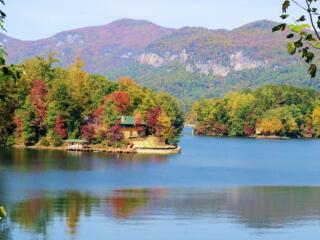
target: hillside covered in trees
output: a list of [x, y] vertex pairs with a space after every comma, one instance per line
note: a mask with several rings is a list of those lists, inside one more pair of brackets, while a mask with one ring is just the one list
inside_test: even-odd
[[193, 102], [201, 97], [209, 98], [221, 97], [228, 92], [245, 88], [255, 88], [270, 83], [320, 88], [320, 76], [311, 79], [306, 73], [308, 66], [301, 62], [299, 58], [290, 56], [287, 52], [286, 32], [282, 33], [272, 33], [272, 28], [279, 23], [264, 20], [253, 22], [232, 30], [214, 30], [198, 27], [186, 27], [179, 29], [166, 28], [144, 20], [123, 19], [101, 26], [89, 27], [64, 31], [46, 39], [27, 41], [12, 38], [0, 33], [0, 41], [6, 49], [8, 63], [20, 64], [24, 59], [36, 56], [47, 56], [49, 52], [54, 52], [59, 60], [58, 65], [66, 67], [70, 65], [76, 57], [80, 57], [87, 63], [84, 69], [90, 73], [99, 73], [114, 81], [122, 76], [131, 76], [139, 84], [160, 91], [165, 91], [183, 100], [184, 109], [188, 110]]
[[82, 70], [85, 64], [80, 59], [76, 59], [68, 68], [54, 67], [55, 59], [50, 55], [47, 59], [36, 57], [25, 61], [19, 65], [12, 65], [6, 69], [12, 74], [5, 74], [2, 70], [0, 78], [0, 144], [7, 144], [57, 146], [61, 145], [64, 139], [81, 138], [96, 144], [102, 144], [110, 146], [127, 144], [119, 126], [121, 116], [129, 116], [134, 119], [134, 123], [139, 131], [139, 126], [144, 125], [148, 135], [154, 135], [165, 142], [175, 144], [181, 131], [184, 120], [177, 102], [173, 97], [166, 93], [159, 93], [144, 87], [140, 87], [131, 78], [120, 78], [117, 82], [111, 81], [102, 76], [90, 74]]
[[320, 137], [320, 93], [315, 90], [304, 88], [299, 88], [283, 85], [266, 85], [254, 91], [248, 90], [234, 91], [224, 96], [224, 98], [210, 99], [202, 99], [194, 103], [188, 118], [196, 124], [195, 133], [201, 135], [224, 136], [268, 136], [289, 137], [293, 138], [304, 137], [309, 138], [316, 137]]

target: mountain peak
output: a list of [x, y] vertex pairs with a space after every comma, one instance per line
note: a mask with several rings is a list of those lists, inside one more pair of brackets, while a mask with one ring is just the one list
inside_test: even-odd
[[122, 18], [124, 19], [121, 19], [114, 21], [107, 25], [116, 25], [120, 26], [122, 25], [126, 26], [139, 25], [157, 25], [151, 22], [146, 20], [136, 19]]
[[274, 26], [278, 24], [277, 22], [268, 20], [258, 20], [260, 21], [255, 21], [244, 25], [236, 29], [269, 29], [271, 32], [271, 30]]

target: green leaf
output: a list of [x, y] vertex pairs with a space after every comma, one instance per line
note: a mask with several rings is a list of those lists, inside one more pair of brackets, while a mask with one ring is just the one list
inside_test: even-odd
[[316, 75], [317, 70], [317, 66], [315, 64], [311, 64], [309, 67], [308, 72], [310, 74], [311, 78], [314, 78]]
[[300, 38], [300, 39], [294, 42], [295, 47], [298, 48], [302, 47], [303, 45], [302, 38]]
[[312, 34], [307, 34], [305, 38], [306, 41], [314, 41], [315, 40]]
[[306, 20], [306, 19], [304, 15], [303, 15], [296, 21], [301, 22]]
[[282, 14], [280, 17], [283, 19], [285, 19], [289, 17], [289, 14]]
[[292, 55], [296, 53], [296, 47], [294, 43], [293, 42], [289, 42], [287, 48], [289, 53]]
[[294, 32], [299, 33], [303, 32], [301, 31], [305, 29], [310, 29], [310, 25], [308, 24], [301, 24], [299, 25], [289, 24], [289, 28]]
[[299, 27], [301, 30], [304, 29], [309, 29], [311, 26], [308, 24], [303, 24], [299, 25]]
[[284, 23], [282, 24], [280, 24], [276, 26], [273, 28], [272, 27], [272, 32], [280, 31], [284, 31], [286, 27], [286, 24]]
[[308, 63], [312, 62], [312, 61], [314, 58], [314, 53], [313, 53], [309, 51], [306, 53], [306, 62]]
[[291, 33], [287, 35], [287, 38], [290, 39], [291, 38], [295, 36], [293, 35], [295, 34]]
[[287, 8], [288, 9], [290, 5], [290, 1], [289, 0], [285, 0], [282, 5], [282, 10], [284, 13], [287, 12]]
[[315, 48], [320, 48], [320, 42], [316, 41], [314, 41], [313, 43], [312, 41], [312, 46]]
[[291, 24], [287, 25], [289, 26], [290, 30], [294, 32], [299, 33], [301, 32], [299, 27], [295, 25]]

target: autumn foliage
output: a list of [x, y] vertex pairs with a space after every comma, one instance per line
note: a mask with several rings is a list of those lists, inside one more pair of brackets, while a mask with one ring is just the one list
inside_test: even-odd
[[282, 121], [277, 118], [274, 117], [270, 119], [264, 119], [260, 122], [257, 123], [257, 131], [259, 134], [266, 135], [278, 135], [281, 131], [283, 128]]
[[121, 131], [121, 127], [117, 125], [114, 125], [116, 126], [112, 126], [106, 133], [106, 136], [109, 141], [114, 142], [119, 142], [123, 140], [124, 136], [122, 132]]
[[32, 87], [30, 91], [30, 99], [33, 105], [36, 107], [39, 118], [40, 125], [41, 124], [42, 124], [44, 120], [46, 111], [46, 100], [47, 90], [45, 82], [42, 80], [35, 80], [33, 81], [32, 82]]
[[146, 122], [149, 129], [152, 134], [156, 132], [156, 129], [158, 124], [159, 118], [161, 114], [162, 110], [161, 107], [153, 107], [148, 110], [146, 114]]
[[82, 139], [89, 140], [87, 141], [92, 141], [94, 139], [95, 131], [94, 127], [91, 125], [86, 124], [84, 125], [83, 125], [81, 129], [81, 133]]
[[65, 139], [67, 136], [67, 129], [66, 131], [64, 120], [62, 116], [60, 114], [56, 119], [55, 126], [54, 130], [57, 135], [58, 135], [63, 139]]
[[316, 90], [293, 87], [284, 85], [279, 86], [275, 85], [267, 85], [255, 90], [244, 90], [231, 92], [219, 99], [202, 99], [194, 103], [188, 118], [196, 124], [195, 130], [195, 134], [219, 136], [223, 135], [228, 136], [269, 136], [297, 138], [300, 137], [320, 137], [320, 107], [317, 106], [320, 94]]
[[245, 122], [244, 125], [244, 132], [246, 136], [254, 136], [255, 134], [255, 128], [251, 126], [248, 122]]
[[[27, 61], [16, 70], [25, 72], [19, 76], [17, 80], [11, 82], [16, 86], [12, 91], [12, 95], [5, 104], [0, 103], [0, 113], [8, 115], [0, 123], [0, 142], [18, 142], [25, 145], [60, 146], [67, 137], [77, 139], [82, 138], [97, 144], [113, 144], [120, 147], [129, 143], [124, 138], [124, 131], [126, 137], [138, 137], [147, 135], [145, 122], [148, 118], [150, 124], [151, 134], [159, 133], [160, 126], [162, 135], [176, 143], [181, 130], [183, 116], [176, 100], [168, 94], [165, 98], [164, 95], [147, 88], [139, 86], [130, 78], [123, 78], [118, 82], [110, 81], [101, 75], [91, 75], [83, 70], [84, 63], [78, 59], [67, 68], [54, 67], [55, 60], [51, 57], [47, 59], [39, 57]], [[122, 115], [128, 117], [130, 123], [125, 126], [119, 126]], [[132, 118], [139, 115], [139, 119], [136, 123], [132, 123]], [[172, 134], [168, 134], [168, 126], [173, 127]], [[123, 130], [126, 126], [130, 130]], [[131, 131], [129, 136], [127, 131]]]
[[116, 104], [117, 111], [122, 115], [125, 115], [130, 105], [130, 98], [128, 93], [126, 92], [120, 91], [116, 91], [118, 92], [114, 92], [111, 97], [113, 102]]

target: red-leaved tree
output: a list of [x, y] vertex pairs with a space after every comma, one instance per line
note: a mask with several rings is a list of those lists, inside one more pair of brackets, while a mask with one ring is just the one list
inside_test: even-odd
[[101, 106], [100, 106], [94, 111], [93, 116], [94, 121], [96, 124], [100, 124], [101, 122], [104, 110], [105, 110], [103, 105]]
[[46, 107], [45, 100], [47, 93], [47, 88], [45, 82], [42, 80], [33, 80], [32, 83], [32, 87], [30, 91], [30, 97], [32, 104], [36, 107], [39, 117], [39, 121], [40, 125], [43, 124], [46, 112]]
[[112, 95], [112, 99], [115, 104], [116, 104], [117, 111], [121, 114], [125, 114], [130, 106], [130, 97], [128, 93], [123, 91], [117, 91], [119, 92], [114, 92]]
[[137, 131], [141, 134], [143, 134], [145, 132], [145, 128], [143, 120], [140, 116], [136, 116], [135, 119], [135, 125], [137, 129]]
[[121, 127], [118, 125], [116, 125], [108, 129], [107, 133], [106, 131], [106, 136], [109, 141], [114, 142], [119, 142], [123, 140], [124, 138], [124, 136], [121, 130]]
[[156, 130], [156, 128], [158, 124], [159, 118], [162, 112], [162, 110], [160, 106], [152, 108], [151, 108], [147, 111], [146, 116], [146, 122], [149, 130], [151, 134], [154, 134]]
[[64, 121], [63, 117], [60, 114], [56, 119], [55, 126], [54, 130], [56, 134], [57, 134], [63, 139], [65, 139], [67, 136], [67, 132]]
[[81, 131], [82, 139], [89, 141], [92, 141], [94, 137], [95, 133], [95, 130], [93, 126], [86, 124], [81, 127]]
[[245, 122], [244, 125], [244, 132], [246, 136], [251, 136], [255, 135], [255, 131], [254, 127], [250, 126], [251, 125], [247, 122]]

